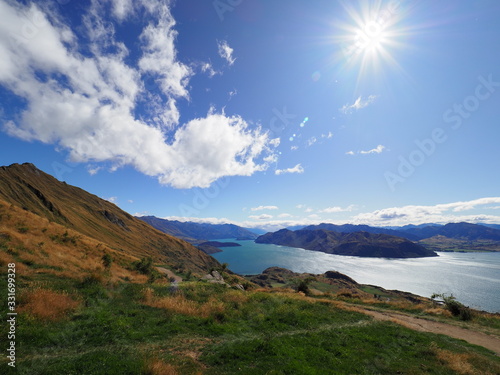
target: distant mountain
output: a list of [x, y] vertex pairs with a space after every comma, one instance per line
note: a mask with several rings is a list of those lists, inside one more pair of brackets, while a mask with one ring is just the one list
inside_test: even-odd
[[499, 229], [500, 231], [500, 224], [492, 224], [478, 223], [481, 225], [492, 228], [497, 229]]
[[428, 250], [422, 246], [403, 238], [384, 234], [377, 234], [366, 232], [342, 233], [322, 229], [314, 230], [302, 230], [292, 231], [285, 229], [272, 233], [268, 233], [257, 238], [255, 242], [260, 243], [270, 243], [280, 245], [303, 248], [309, 250], [319, 251], [332, 254], [366, 257], [403, 258], [411, 258], [437, 256], [433, 251]]
[[292, 231], [304, 229], [307, 226], [303, 225], [297, 225], [293, 226], [290, 226], [285, 228]]
[[17, 163], [7, 167], [0, 167], [0, 199], [43, 217], [48, 222], [54, 222], [92, 238], [107, 245], [115, 251], [138, 258], [150, 256], [157, 262], [189, 270], [200, 274], [219, 264], [216, 260], [185, 241], [160, 232], [144, 222], [135, 218], [111, 203], [87, 192], [82, 189], [64, 183], [36, 168], [33, 164], [27, 163], [21, 165]]
[[206, 240], [235, 238], [240, 240], [247, 239], [254, 239], [258, 237], [258, 235], [246, 229], [233, 224], [215, 224], [188, 222], [175, 221], [158, 218], [154, 216], [137, 217], [155, 228], [163, 232], [186, 240], [192, 242], [197, 242], [193, 240]]
[[350, 224], [338, 225], [326, 223], [320, 223], [322, 224], [306, 226], [301, 229], [304, 230], [316, 230], [321, 229], [343, 233], [353, 233], [362, 231], [375, 234], [385, 234], [394, 236], [403, 237], [413, 241], [420, 239], [419, 237], [410, 233], [406, 233], [406, 231], [403, 235], [401, 231], [378, 227], [373, 227], [366, 225], [358, 225]]
[[456, 239], [474, 241], [481, 240], [500, 241], [500, 230], [481, 225], [462, 222], [460, 223], [451, 223], [441, 226], [430, 226], [415, 228], [410, 228], [399, 231], [403, 237], [414, 236], [421, 240], [430, 238], [436, 236], [443, 236], [452, 239]]

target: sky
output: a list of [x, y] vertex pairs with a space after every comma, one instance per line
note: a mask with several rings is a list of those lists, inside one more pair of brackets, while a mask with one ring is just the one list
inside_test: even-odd
[[500, 4], [497, 0], [458, 1], [404, 0], [376, 1], [287, 0], [196, 0], [0, 1], [0, 165], [29, 162], [53, 176], [110, 201], [131, 214], [276, 229], [287, 226], [325, 222], [390, 226], [463, 221], [500, 224], [500, 104]]

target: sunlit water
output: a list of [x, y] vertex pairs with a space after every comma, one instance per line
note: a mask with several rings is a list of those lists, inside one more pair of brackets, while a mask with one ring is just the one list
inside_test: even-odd
[[453, 294], [460, 302], [475, 308], [492, 312], [500, 312], [500, 253], [439, 253], [439, 257], [410, 259], [365, 258], [335, 255], [284, 246], [265, 244], [258, 244], [251, 241], [230, 241], [241, 243], [241, 247], [224, 247], [223, 252], [212, 255], [221, 263], [225, 262], [229, 264], [230, 269], [239, 274], [258, 274], [268, 267], [275, 266], [286, 268], [296, 272], [305, 272], [319, 274], [331, 270], [336, 270], [349, 276], [359, 283], [377, 285], [387, 289], [397, 289], [428, 297], [435, 293]]

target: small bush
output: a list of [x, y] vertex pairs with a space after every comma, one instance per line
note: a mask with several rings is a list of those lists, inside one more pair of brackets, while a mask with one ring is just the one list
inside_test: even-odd
[[456, 299], [453, 295], [448, 296], [444, 294], [435, 294], [430, 297], [433, 299], [438, 297], [442, 299], [447, 310], [450, 311], [453, 316], [458, 317], [463, 321], [467, 321], [472, 320], [473, 316], [472, 310], [458, 301]]
[[153, 271], [153, 259], [150, 257], [145, 257], [147, 258], [143, 258], [139, 261], [137, 261], [133, 262], [133, 266], [135, 270], [145, 275], [150, 275]]
[[113, 259], [110, 254], [106, 253], [101, 258], [103, 264], [106, 269], [110, 269], [113, 261]]

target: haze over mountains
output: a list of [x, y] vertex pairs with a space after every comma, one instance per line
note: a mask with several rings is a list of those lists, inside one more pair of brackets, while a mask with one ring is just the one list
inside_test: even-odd
[[137, 218], [139, 218], [162, 232], [184, 239], [190, 242], [198, 242], [195, 240], [209, 240], [230, 238], [234, 238], [243, 240], [250, 239], [254, 239], [258, 237], [258, 235], [246, 229], [233, 224], [214, 224], [176, 221], [164, 219], [153, 216], [142, 216]]

